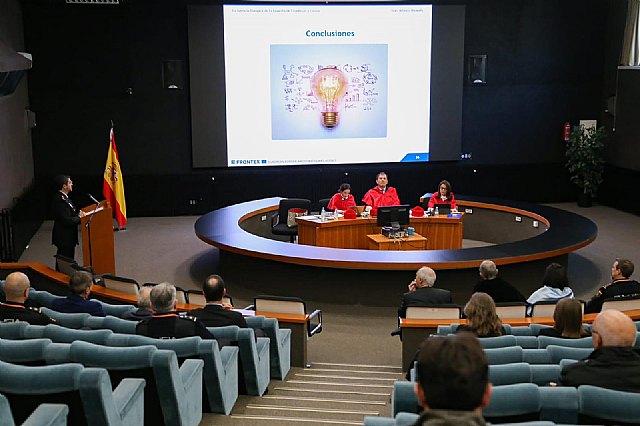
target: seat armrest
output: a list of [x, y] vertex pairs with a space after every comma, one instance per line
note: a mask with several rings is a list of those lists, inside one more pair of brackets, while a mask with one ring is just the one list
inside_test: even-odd
[[[320, 333], [322, 330], [322, 311], [318, 309], [309, 315], [307, 319], [308, 337], [311, 337], [317, 333]], [[312, 319], [316, 318], [317, 317], [318, 324], [316, 325], [312, 328]]]
[[[144, 410], [144, 388], [146, 384], [145, 379], [133, 378], [124, 378], [113, 392], [113, 399], [121, 419], [127, 418], [129, 414], [139, 410], [141, 414], [141, 421]], [[129, 422], [123, 422], [123, 424], [127, 424]]]
[[58, 426], [67, 425], [67, 418], [69, 410], [68, 406], [63, 404], [41, 404], [36, 409], [22, 424], [22, 426]]
[[252, 304], [247, 306], [246, 307], [242, 309], [245, 310], [254, 310], [255, 312], [255, 306], [256, 305]]
[[186, 389], [190, 389], [194, 384], [194, 382], [198, 383], [202, 383], [202, 378], [204, 363], [203, 359], [187, 359], [182, 364], [179, 369], [179, 373], [183, 384]]

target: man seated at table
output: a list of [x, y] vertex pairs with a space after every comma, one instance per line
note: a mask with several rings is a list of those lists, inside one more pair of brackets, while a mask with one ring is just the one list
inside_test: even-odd
[[499, 272], [494, 262], [490, 260], [484, 260], [479, 267], [479, 274], [481, 279], [475, 286], [472, 293], [481, 292], [485, 293], [492, 297], [495, 303], [525, 302], [526, 300], [524, 296], [513, 286], [498, 276]]
[[601, 311], [603, 303], [607, 299], [614, 298], [631, 297], [640, 296], [640, 283], [630, 278], [634, 271], [634, 265], [629, 259], [618, 259], [614, 261], [611, 270], [611, 282], [599, 288], [595, 295], [588, 301], [585, 307], [585, 313], [597, 313]]
[[364, 196], [362, 200], [366, 206], [366, 211], [369, 212], [373, 207], [384, 206], [388, 206], [401, 205], [400, 200], [395, 188], [388, 186], [388, 178], [385, 172], [379, 172], [376, 177], [376, 181], [377, 185], [368, 191]]
[[214, 337], [198, 319], [190, 316], [180, 317], [176, 311], [176, 287], [167, 282], [158, 284], [152, 288], [150, 295], [153, 314], [151, 318], [140, 321], [136, 328], [136, 334], [143, 335], [148, 337], [168, 339], [195, 336], [199, 336], [204, 339], [214, 339]]
[[634, 322], [625, 314], [616, 310], [606, 310], [598, 314], [592, 325], [592, 335], [594, 350], [586, 359], [566, 366], [561, 373], [560, 381], [563, 386], [577, 387], [581, 385], [590, 385], [627, 392], [640, 392], [640, 355], [634, 348], [637, 332]]
[[57, 322], [41, 312], [39, 308], [26, 307], [25, 302], [28, 298], [30, 286], [30, 282], [27, 276], [21, 272], [14, 272], [8, 275], [4, 284], [5, 302], [0, 303], [0, 321], [5, 323], [12, 322], [23, 321], [33, 325], [44, 325], [57, 323]]
[[93, 278], [91, 274], [85, 271], [75, 271], [71, 276], [69, 282], [70, 290], [72, 294], [64, 298], [57, 299], [53, 301], [51, 306], [53, 310], [65, 313], [88, 313], [94, 316], [106, 316], [101, 304], [97, 301], [88, 300], [93, 284]]
[[140, 289], [138, 293], [138, 301], [136, 310], [127, 312], [121, 315], [122, 319], [138, 321], [149, 318], [151, 318], [153, 314], [151, 304], [150, 295], [152, 288], [151, 286], [145, 286]]
[[403, 318], [406, 317], [406, 311], [407, 307], [415, 307], [428, 306], [442, 304], [449, 304], [453, 303], [451, 292], [447, 290], [433, 287], [436, 280], [436, 273], [432, 268], [424, 266], [417, 271], [415, 279], [408, 285], [409, 292], [404, 293], [401, 306], [398, 310], [398, 316]]
[[200, 320], [206, 327], [220, 327], [232, 325], [236, 325], [242, 328], [247, 328], [248, 326], [242, 314], [233, 310], [233, 306], [224, 303], [223, 298], [226, 294], [226, 290], [224, 280], [218, 275], [212, 275], [207, 278], [203, 287], [204, 296], [206, 301], [206, 306], [203, 308], [196, 309], [189, 312], [190, 315]]
[[422, 343], [417, 360], [417, 382], [415, 386], [415, 392], [423, 412], [414, 425], [431, 425], [435, 426], [450, 425], [473, 425], [480, 426], [487, 425], [482, 416], [482, 408], [489, 406], [492, 391], [492, 387], [488, 379], [488, 362], [482, 346], [477, 339], [469, 333], [452, 336], [431, 336]]

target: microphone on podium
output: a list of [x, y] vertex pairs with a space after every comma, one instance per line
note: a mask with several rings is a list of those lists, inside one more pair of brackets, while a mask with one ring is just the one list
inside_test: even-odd
[[91, 200], [92, 201], [96, 204], [99, 204], [99, 201], [89, 193], [87, 194], [88, 196]]

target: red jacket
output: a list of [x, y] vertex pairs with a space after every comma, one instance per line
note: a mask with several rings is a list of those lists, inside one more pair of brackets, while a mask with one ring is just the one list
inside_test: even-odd
[[328, 205], [328, 209], [333, 210], [337, 209], [340, 210], [346, 210], [352, 206], [356, 206], [355, 200], [353, 195], [349, 194], [346, 200], [342, 198], [341, 193], [336, 193], [331, 199]]
[[428, 203], [428, 208], [434, 208], [435, 204], [449, 204], [451, 205], [451, 209], [453, 209], [457, 210], [457, 205], [453, 193], [450, 193], [449, 198], [448, 196], [447, 200], [442, 200], [438, 191], [437, 193], [433, 193]]
[[384, 192], [377, 186], [368, 191], [364, 196], [362, 200], [367, 206], [377, 207], [382, 206], [393, 206], [401, 204], [400, 200], [395, 188], [387, 186]]

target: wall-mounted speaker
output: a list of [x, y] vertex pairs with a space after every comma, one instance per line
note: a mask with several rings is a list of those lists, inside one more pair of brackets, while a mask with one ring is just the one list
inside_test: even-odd
[[164, 89], [175, 90], [183, 90], [185, 87], [185, 64], [183, 60], [165, 60], [162, 64], [162, 81]]
[[487, 55], [470, 55], [468, 63], [468, 81], [472, 84], [487, 84], [486, 75]]

